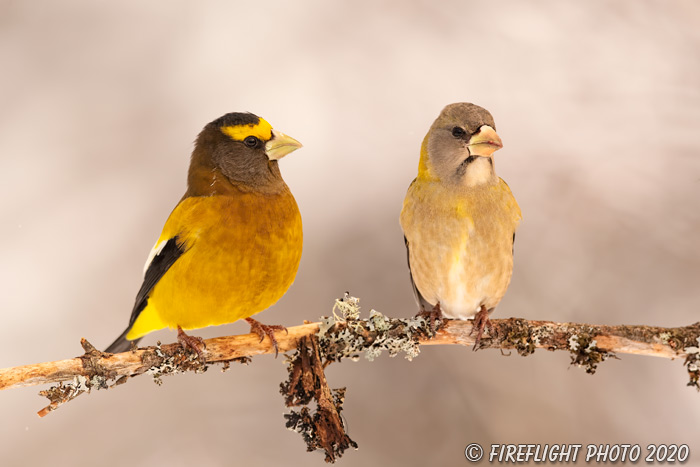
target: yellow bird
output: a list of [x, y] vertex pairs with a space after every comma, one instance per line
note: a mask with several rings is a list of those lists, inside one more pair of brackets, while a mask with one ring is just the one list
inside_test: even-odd
[[264, 325], [249, 317], [275, 304], [294, 282], [302, 252], [302, 224], [300, 212], [292, 194], [282, 178], [277, 160], [302, 146], [298, 141], [273, 129], [267, 121], [249, 113], [229, 113], [207, 124], [197, 137], [189, 169], [186, 193], [171, 213], [146, 263], [143, 284], [138, 292], [128, 327], [105, 351], [114, 353], [129, 350], [131, 341], [136, 342], [150, 332], [168, 327], [178, 329], [178, 339], [201, 354], [203, 350], [201, 339], [186, 335], [183, 330], [230, 323], [245, 318], [262, 340], [267, 335], [277, 351], [274, 331], [284, 327]]
[[412, 284], [421, 312], [430, 314], [431, 329], [435, 320], [443, 317], [462, 320], [474, 318], [474, 329], [478, 330], [474, 349], [478, 348], [485, 326], [491, 327], [487, 317], [502, 299], [510, 282], [513, 266], [513, 247], [516, 229], [521, 219], [521, 211], [507, 184], [495, 174], [493, 153], [502, 147], [501, 139], [496, 132], [493, 118], [487, 110], [470, 103], [456, 103], [445, 107], [428, 132], [422, 143], [417, 178], [411, 183], [404, 201], [400, 219], [408, 252], [408, 260]]

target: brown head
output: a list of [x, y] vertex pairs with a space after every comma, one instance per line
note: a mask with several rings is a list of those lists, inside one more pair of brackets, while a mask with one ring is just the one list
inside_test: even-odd
[[204, 196], [226, 192], [232, 185], [246, 191], [277, 192], [285, 188], [278, 166], [278, 160], [302, 146], [298, 141], [272, 128], [267, 121], [251, 113], [229, 113], [206, 125], [198, 136], [192, 156], [188, 177], [188, 191], [186, 196]]

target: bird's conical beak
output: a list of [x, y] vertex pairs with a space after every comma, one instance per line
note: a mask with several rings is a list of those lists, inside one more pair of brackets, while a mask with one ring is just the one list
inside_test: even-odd
[[503, 147], [501, 139], [493, 128], [487, 125], [482, 125], [477, 133], [472, 136], [468, 142], [467, 146], [468, 146], [470, 155], [475, 156], [490, 156], [497, 150]]
[[300, 142], [293, 138], [273, 129], [272, 132], [272, 137], [265, 145], [265, 152], [270, 160], [278, 160], [297, 149], [301, 148], [303, 146]]

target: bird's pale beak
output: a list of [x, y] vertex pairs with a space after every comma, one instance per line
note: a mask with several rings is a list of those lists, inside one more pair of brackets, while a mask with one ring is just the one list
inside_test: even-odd
[[468, 142], [467, 146], [468, 146], [470, 155], [475, 156], [484, 156], [488, 157], [503, 146], [501, 139], [493, 128], [487, 125], [482, 125], [477, 133], [472, 136]]
[[293, 138], [273, 129], [272, 132], [272, 137], [265, 145], [265, 152], [270, 160], [278, 160], [297, 149], [301, 148], [303, 146], [300, 142]]

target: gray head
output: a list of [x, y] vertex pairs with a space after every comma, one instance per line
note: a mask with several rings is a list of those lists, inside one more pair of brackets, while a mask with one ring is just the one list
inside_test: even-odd
[[496, 181], [492, 157], [494, 152], [502, 147], [502, 143], [495, 130], [495, 124], [492, 116], [486, 109], [470, 103], [457, 103], [446, 106], [432, 125], [424, 140], [421, 161], [421, 169], [425, 168], [429, 175], [444, 182], [471, 186]]

